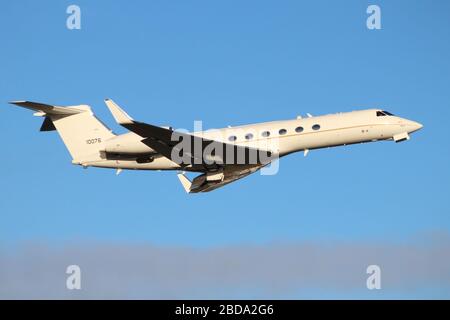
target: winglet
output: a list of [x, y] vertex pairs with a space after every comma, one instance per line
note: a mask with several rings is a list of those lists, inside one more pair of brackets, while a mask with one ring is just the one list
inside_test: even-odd
[[133, 119], [113, 101], [110, 99], [105, 99], [105, 103], [109, 109], [117, 123], [122, 125], [123, 124], [129, 124], [133, 123]]
[[190, 193], [191, 185], [192, 187], [192, 182], [182, 173], [178, 173], [177, 175], [183, 187], [187, 193]]

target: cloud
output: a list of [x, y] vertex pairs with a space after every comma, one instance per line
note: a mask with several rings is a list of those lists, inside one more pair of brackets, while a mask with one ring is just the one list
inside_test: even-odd
[[[203, 249], [184, 247], [165, 247], [136, 244], [122, 244], [82, 243], [62, 246], [28, 245], [19, 248], [0, 251], [0, 298], [7, 299], [25, 298], [30, 299], [54, 298], [63, 299], [91, 298], [120, 299], [157, 299], [276, 298], [358, 297], [357, 292], [369, 293], [366, 287], [366, 267], [375, 264], [381, 266], [382, 292], [387, 293], [418, 293], [412, 297], [423, 297], [432, 287], [434, 297], [450, 294], [450, 236], [445, 233], [404, 243], [387, 244], [335, 242], [331, 244], [317, 243], [283, 243], [264, 245], [244, 245]], [[73, 264], [80, 265], [82, 274], [82, 290], [66, 290], [66, 267]], [[317, 292], [337, 293], [335, 295], [322, 295]]]

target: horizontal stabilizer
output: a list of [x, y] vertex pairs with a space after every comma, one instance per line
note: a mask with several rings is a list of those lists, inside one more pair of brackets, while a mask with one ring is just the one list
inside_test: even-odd
[[56, 106], [28, 101], [13, 101], [9, 103], [32, 110], [38, 112], [37, 116], [38, 115], [72, 115], [84, 112], [90, 110], [90, 109], [85, 106], [69, 107], [64, 107]]

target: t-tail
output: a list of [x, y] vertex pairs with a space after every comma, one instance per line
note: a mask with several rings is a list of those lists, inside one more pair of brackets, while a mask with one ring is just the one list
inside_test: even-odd
[[45, 117], [40, 131], [51, 131], [56, 130], [60, 136], [72, 157], [74, 164], [80, 164], [101, 159], [100, 151], [104, 149], [104, 145], [105, 141], [115, 136], [110, 129], [103, 124], [100, 120], [96, 118], [88, 105], [69, 106], [65, 107], [50, 105], [27, 101], [13, 101], [9, 103], [35, 111], [34, 115]]

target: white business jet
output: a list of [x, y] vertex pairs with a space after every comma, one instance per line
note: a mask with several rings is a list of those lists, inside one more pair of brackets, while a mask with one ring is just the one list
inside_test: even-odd
[[[298, 117], [290, 120], [260, 123], [191, 133], [166, 127], [155, 126], [134, 120], [109, 98], [105, 102], [118, 124], [131, 131], [124, 134], [117, 135], [96, 118], [89, 106], [83, 105], [63, 107], [27, 101], [13, 101], [12, 104], [33, 110], [36, 116], [45, 117], [40, 131], [57, 131], [72, 157], [72, 163], [86, 167], [114, 168], [119, 173], [125, 169], [150, 170], [177, 170], [181, 184], [188, 193], [208, 192], [246, 176], [268, 165], [277, 159], [291, 153], [302, 151], [306, 157], [310, 150], [376, 141], [389, 140], [400, 142], [410, 139], [410, 134], [422, 128], [420, 123], [401, 118], [381, 109], [371, 109], [319, 116]], [[191, 181], [186, 177], [185, 172], [197, 172], [202, 173]]]

